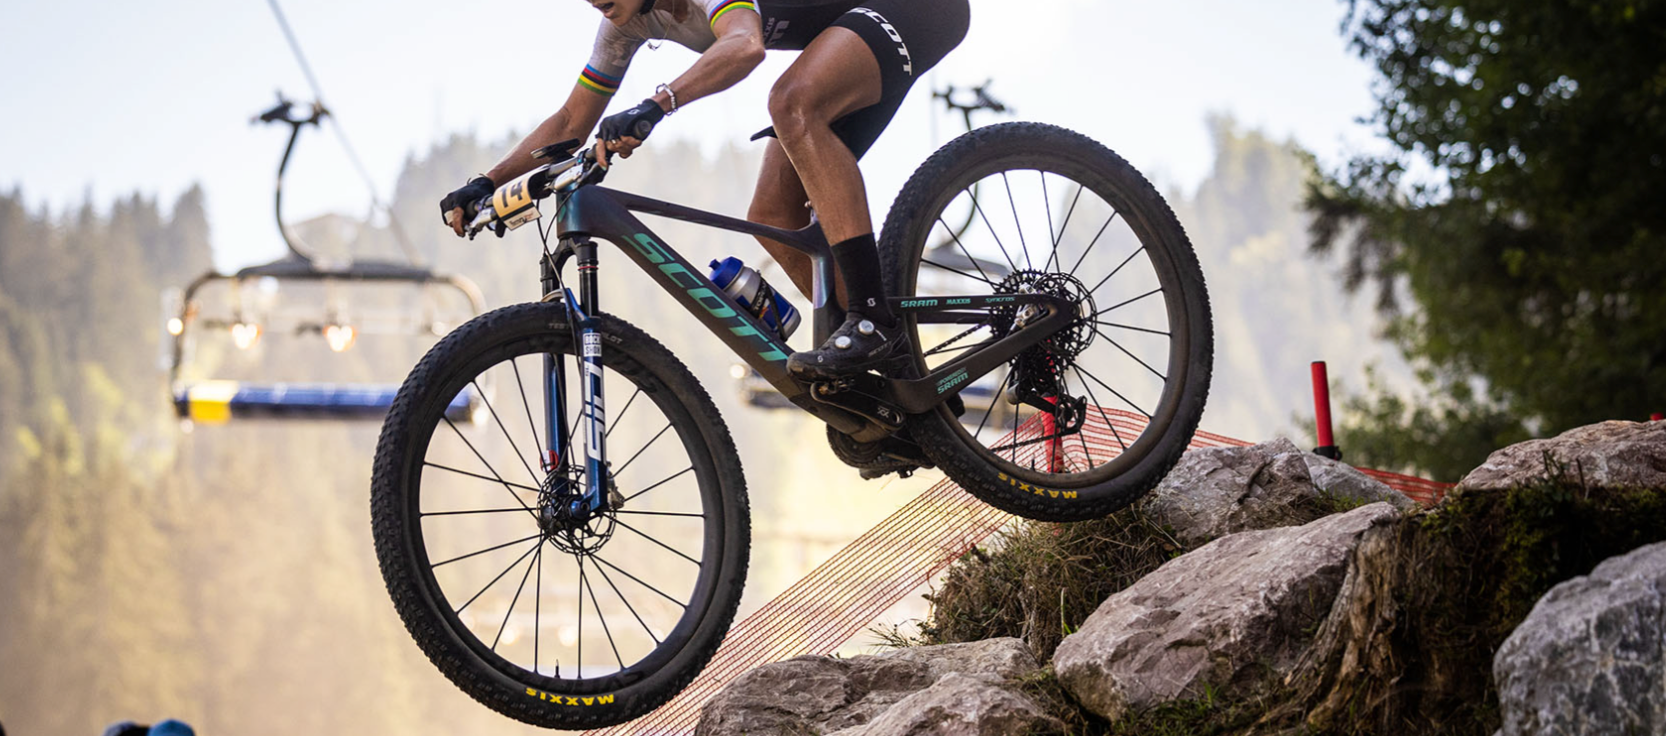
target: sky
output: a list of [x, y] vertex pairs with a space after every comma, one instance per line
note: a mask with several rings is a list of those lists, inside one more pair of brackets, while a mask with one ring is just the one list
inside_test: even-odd
[[[928, 89], [993, 81], [992, 91], [1023, 119], [1054, 123], [1086, 133], [1121, 153], [1165, 189], [1190, 190], [1207, 174], [1213, 156], [1205, 120], [1210, 113], [1230, 113], [1242, 124], [1295, 140], [1329, 163], [1371, 144], [1371, 130], [1357, 120], [1371, 112], [1370, 69], [1348, 50], [1338, 30], [1347, 5], [1340, 0], [1134, 2], [1130, 0], [972, 0], [973, 22], [967, 40], [915, 88], [899, 117], [863, 163], [876, 223], [912, 169], [963, 125], [933, 105]], [[5, 107], [0, 138], [0, 190], [20, 188], [32, 207], [59, 211], [138, 192], [170, 204], [194, 183], [205, 187], [218, 264], [228, 268], [276, 258], [283, 248], [272, 219], [272, 183], [287, 128], [250, 125], [249, 118], [272, 105], [277, 89], [300, 101], [314, 96], [266, 0], [152, 0], [147, 3], [0, 1], [0, 26], [10, 31], [0, 50], [0, 97]], [[385, 199], [405, 161], [454, 133], [471, 132], [489, 141], [527, 130], [560, 107], [588, 56], [600, 15], [583, 0], [439, 2], [435, 0], [280, 0], [330, 108]], [[766, 125], [769, 86], [795, 55], [773, 51], [768, 61], [736, 88], [689, 106], [657, 129], [650, 143], [680, 136], [716, 156]], [[286, 189], [286, 213], [292, 222], [331, 211], [362, 217], [370, 208], [371, 192], [351, 164], [334, 130], [304, 132]], [[623, 109], [686, 69], [696, 56], [670, 43], [639, 54], [610, 110]], [[634, 157], [627, 165], [651, 165], [651, 156]]]

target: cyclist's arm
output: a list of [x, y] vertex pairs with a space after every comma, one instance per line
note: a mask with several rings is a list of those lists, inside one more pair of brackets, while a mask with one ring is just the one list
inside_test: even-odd
[[485, 175], [496, 185], [500, 186], [543, 163], [532, 158], [531, 153], [541, 147], [572, 139], [585, 140], [596, 126], [611, 97], [589, 89], [581, 83], [575, 85], [568, 99], [561, 109], [547, 119], [517, 145]]
[[[676, 104], [679, 109], [695, 100], [726, 90], [747, 77], [765, 58], [760, 16], [752, 9], [734, 9], [721, 15], [713, 25], [716, 40], [687, 71], [668, 84], [676, 99]], [[664, 110], [671, 111], [671, 97], [664, 92], [656, 92], [653, 98]]]

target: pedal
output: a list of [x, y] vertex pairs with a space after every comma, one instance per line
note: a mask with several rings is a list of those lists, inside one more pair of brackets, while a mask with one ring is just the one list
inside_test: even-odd
[[893, 404], [881, 398], [885, 391], [884, 379], [868, 374], [860, 374], [827, 381], [818, 381], [811, 384], [810, 393], [815, 400], [855, 413], [891, 430], [899, 429], [905, 421], [905, 414]]

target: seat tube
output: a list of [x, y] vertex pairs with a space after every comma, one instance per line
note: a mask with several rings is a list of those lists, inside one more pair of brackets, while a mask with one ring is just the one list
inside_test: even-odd
[[581, 432], [585, 449], [586, 484], [584, 502], [591, 511], [599, 510], [607, 497], [608, 469], [605, 457], [605, 439], [606, 433], [603, 371], [602, 336], [596, 328], [595, 315], [599, 313], [598, 270], [598, 250], [594, 241], [585, 240], [575, 244], [580, 286], [579, 300], [582, 306], [580, 328], [581, 337], [580, 380], [583, 415]]

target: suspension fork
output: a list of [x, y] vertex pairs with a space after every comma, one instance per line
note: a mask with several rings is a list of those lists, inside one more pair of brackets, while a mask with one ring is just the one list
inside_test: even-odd
[[[599, 303], [596, 272], [598, 265], [597, 248], [592, 240], [573, 244], [573, 253], [578, 257], [579, 293], [576, 299], [571, 290], [563, 289], [562, 300], [578, 329], [575, 362], [578, 372], [582, 412], [576, 425], [572, 428], [583, 440], [586, 485], [580, 497], [567, 511], [577, 517], [601, 509], [610, 480], [605, 455], [606, 426], [602, 383], [603, 367], [601, 335], [594, 319]], [[562, 355], [547, 352], [544, 356], [546, 449], [546, 470], [555, 474], [558, 493], [571, 492], [566, 486], [574, 460], [570, 451], [573, 439], [567, 422], [566, 365]], [[556, 264], [548, 256], [542, 260], [542, 283], [545, 294], [552, 294], [561, 288]]]
[[579, 301], [580, 355], [578, 359], [582, 406], [579, 431], [585, 446], [586, 487], [582, 499], [576, 504], [583, 504], [584, 510], [594, 512], [601, 509], [608, 496], [607, 489], [610, 483], [609, 470], [605, 457], [606, 426], [603, 387], [603, 371], [602, 336], [597, 327], [595, 315], [599, 314], [598, 249], [594, 241], [586, 239], [575, 243], [574, 251], [577, 256], [580, 288]]

